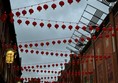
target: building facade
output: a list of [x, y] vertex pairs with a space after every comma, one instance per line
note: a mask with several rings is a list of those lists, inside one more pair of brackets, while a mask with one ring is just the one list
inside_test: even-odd
[[[20, 77], [22, 73], [21, 74], [21, 70], [16, 71], [14, 70], [14, 66], [18, 66], [20, 69], [21, 65], [21, 57], [20, 59], [17, 47], [17, 44], [15, 31], [13, 23], [11, 23], [10, 19], [11, 17], [9, 15], [11, 11], [10, 1], [8, 0], [0, 0], [0, 56], [1, 54], [0, 59], [0, 82], [3, 83], [17, 83], [17, 81], [20, 81], [15, 78], [20, 78]], [[6, 53], [7, 49], [12, 49], [16, 51], [16, 56], [13, 63], [11, 64], [7, 64], [6, 61]]]

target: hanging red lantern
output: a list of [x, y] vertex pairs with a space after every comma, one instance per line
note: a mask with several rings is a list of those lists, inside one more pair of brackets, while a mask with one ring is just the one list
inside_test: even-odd
[[26, 44], [23, 46], [26, 48], [29, 46]]
[[40, 51], [36, 51], [36, 54], [40, 53], [38, 52]]
[[54, 41], [52, 41], [53, 46], [56, 42]]
[[76, 30], [80, 30], [78, 29], [80, 28], [77, 24], [75, 28]]
[[42, 8], [41, 6], [38, 6], [37, 9], [39, 12], [43, 9]]
[[108, 34], [104, 37], [109, 38], [109, 34]]
[[35, 26], [38, 24], [34, 21], [33, 23], [32, 21], [32, 25]]
[[61, 52], [60, 56], [63, 57], [63, 54]]
[[47, 26], [48, 27], [50, 28], [52, 26], [51, 23], [48, 23]]
[[105, 31], [108, 29], [104, 27], [103, 26], [102, 30]]
[[46, 11], [48, 9], [48, 5], [46, 4], [44, 4], [43, 7]]
[[47, 72], [50, 73], [50, 71]]
[[40, 70], [37, 70], [37, 74], [39, 71]]
[[56, 56], [58, 56], [58, 53], [55, 53]]
[[43, 21], [42, 23], [41, 21], [40, 26], [43, 27], [44, 25]]
[[36, 65], [37, 69], [39, 66], [40, 65]]
[[58, 66], [58, 64], [55, 65]]
[[56, 65], [52, 64], [52, 68], [53, 67]]
[[76, 0], [77, 3], [81, 2], [79, 1], [81, 0]]
[[41, 51], [42, 56], [44, 53], [44, 51]]
[[29, 13], [31, 14], [35, 11], [32, 9], [33, 8], [29, 9]]
[[61, 26], [63, 30], [64, 28], [65, 30], [66, 26], [64, 24]]
[[80, 39], [83, 43], [85, 40], [82, 36]]
[[30, 21], [28, 19], [27, 21], [26, 19], [25, 24], [29, 25]]
[[22, 22], [22, 20], [18, 19], [17, 22], [19, 24], [23, 23]]
[[79, 40], [76, 38], [75, 41], [77, 44]]
[[45, 52], [46, 55], [50, 54], [48, 53], [50, 52]]
[[60, 63], [60, 67], [61, 66], [64, 64]]
[[68, 27], [71, 31], [73, 27], [74, 26], [70, 25]]
[[102, 34], [101, 34], [97, 37], [102, 38]]
[[10, 22], [13, 23], [14, 21], [14, 19], [12, 18], [10, 18]]
[[96, 38], [95, 34], [93, 37], [94, 41]]
[[114, 29], [111, 27], [109, 27], [108, 30], [111, 31]]
[[50, 55], [54, 55], [53, 51], [52, 53], [51, 51]]
[[59, 44], [62, 42], [59, 40], [56, 42]]
[[32, 50], [29, 52], [34, 53], [34, 51]]
[[[51, 73], [54, 73], [54, 71], [51, 71]], [[52, 78], [52, 77], [51, 76], [51, 78]]]
[[19, 48], [22, 48], [22, 45], [20, 43]]
[[26, 69], [26, 66], [24, 66], [24, 69]]
[[42, 65], [40, 65], [40, 68], [42, 68]]
[[[46, 73], [46, 69], [44, 72]], [[44, 79], [46, 79], [45, 77]]]
[[47, 66], [50, 67], [50, 65]]
[[34, 45], [33, 44], [29, 44], [30, 48]]
[[26, 48], [25, 52], [28, 53], [28, 50]]
[[86, 28], [84, 25], [82, 28], [85, 32]]
[[96, 29], [97, 32], [101, 29], [97, 26]]
[[65, 57], [69, 56], [67, 55], [69, 54], [65, 54]]
[[26, 15], [27, 13], [26, 9], [25, 11], [24, 9], [22, 12], [23, 15]]
[[115, 30], [118, 31], [118, 27], [116, 27]]
[[57, 7], [55, 3], [54, 3], [50, 6], [54, 9]]
[[67, 42], [64, 38], [63, 43], [65, 44]]
[[56, 30], [59, 26], [58, 24], [55, 24], [55, 25]]
[[20, 49], [21, 52], [23, 52], [23, 49]]
[[73, 3], [73, 0], [68, 0], [68, 3], [71, 4]]
[[42, 43], [40, 43], [41, 46], [45, 46], [44, 45], [43, 41]]
[[34, 67], [35, 66], [32, 66], [32, 70]]
[[30, 66], [28, 66], [28, 69], [30, 69]]
[[18, 17], [20, 16], [20, 12], [18, 10], [16, 13], [17, 18]]
[[50, 43], [48, 42], [46, 42], [46, 44], [48, 47]]
[[59, 4], [62, 8], [64, 5], [64, 1], [60, 1]]
[[55, 74], [57, 74], [57, 71], [55, 71]]
[[29, 72], [31, 72], [31, 69], [29, 69]]
[[35, 70], [32, 71], [35, 72]]
[[46, 68], [46, 65], [44, 65], [44, 68]]
[[87, 37], [87, 40], [90, 41], [92, 39], [89, 37]]
[[72, 43], [72, 40], [70, 39], [69, 38], [68, 43]]
[[13, 17], [14, 15], [11, 11], [9, 14], [10, 17]]
[[93, 27], [91, 26], [89, 26], [89, 30], [92, 31], [93, 29]]
[[115, 37], [116, 36], [115, 33], [112, 33], [112, 36]]
[[35, 46], [38, 47], [38, 43], [35, 43]]

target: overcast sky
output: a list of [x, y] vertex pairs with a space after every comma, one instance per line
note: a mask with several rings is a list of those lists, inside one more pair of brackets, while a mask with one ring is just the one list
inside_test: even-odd
[[[42, 19], [60, 21], [74, 22], [76, 23], [78, 22], [87, 4], [87, 3], [92, 5], [101, 10], [107, 13], [108, 13], [108, 7], [95, 0], [91, 0], [85, 1], [87, 0], [81, 0], [80, 3], [78, 3], [74, 0], [74, 2], [70, 5], [65, 1], [67, 0], [63, 0], [65, 3], [66, 4], [62, 7], [61, 8], [58, 4], [58, 2], [62, 0], [57, 0], [54, 2], [47, 3], [49, 7], [52, 3], [56, 3], [58, 5], [56, 9], [54, 10], [50, 7], [46, 10], [43, 9], [41, 12], [38, 12], [36, 8], [37, 6], [37, 5], [32, 7], [32, 8], [35, 12], [31, 15], [29, 13], [24, 16], [22, 15], [20, 16], [26, 17]], [[42, 41], [40, 40], [44, 40], [43, 42], [47, 42], [45, 40], [52, 39], [48, 41], [50, 42], [52, 40], [61, 39], [59, 38], [65, 39], [70, 38], [72, 35], [74, 31], [74, 29], [70, 30], [68, 29], [62, 30], [62, 29], [60, 26], [59, 29], [55, 29], [54, 27], [51, 27], [51, 29], [47, 28], [47, 26], [45, 26], [42, 28], [38, 25], [34, 27], [32, 24], [30, 24], [27, 26], [24, 22], [26, 19], [27, 18], [20, 18], [22, 21], [22, 23], [19, 25], [17, 22], [18, 17], [15, 16], [14, 18], [15, 32], [16, 30], [18, 44], [22, 44], [22, 45], [26, 44], [22, 42], [32, 43], [36, 43], [37, 40], [39, 44]], [[22, 58], [22, 66], [32, 65], [36, 65], [54, 63], [58, 63], [66, 61], [65, 60], [66, 58], [69, 62], [69, 58], [60, 57], [50, 56], [43, 55], [43, 56], [39, 53], [38, 55], [29, 53], [21, 53], [19, 50], [20, 55]], [[27, 10], [31, 7], [27, 7], [26, 6], [30, 6], [36, 4], [48, 1], [50, 0], [14, 0], [9, 0], [11, 1], [11, 5], [12, 9], [21, 8], [21, 7], [26, 7], [26, 9]], [[38, 48], [33, 47], [33, 50], [35, 50], [35, 49], [40, 51], [42, 48], [45, 51], [53, 50], [55, 52], [56, 50], [60, 50], [58, 53], [61, 51], [68, 51], [66, 52], [61, 52], [62, 53], [69, 53], [69, 51], [65, 48], [69, 45], [65, 44], [56, 45], [58, 44], [54, 45], [52, 45], [41, 47], [36, 47]], [[23, 72], [22, 78], [23, 77], [41, 77], [49, 75], [52, 75], [47, 73], [46, 74], [36, 73], [29, 73]], [[49, 70], [60, 70], [61, 68], [62, 67], [58, 67], [54, 68], [50, 68]], [[94, 12], [94, 9], [90, 8], [88, 10], [92, 12]], [[61, 26], [62, 24], [62, 22], [56, 22]], [[32, 19], [28, 19], [30, 22], [35, 21]], [[35, 20], [38, 24], [40, 21], [41, 20]], [[47, 24], [48, 22], [49, 21], [44, 21], [44, 24]], [[53, 25], [52, 26], [56, 23], [54, 22], [49, 22]], [[23, 8], [21, 9], [19, 9], [20, 12], [25, 9]], [[18, 11], [18, 10], [13, 10], [14, 13]], [[65, 23], [65, 25], [69, 25], [69, 23]], [[77, 24], [71, 24], [74, 26]], [[35, 41], [33, 42], [27, 42], [29, 41]], [[30, 47], [29, 50], [32, 50]], [[81, 22], [80, 25], [81, 26], [82, 26]], [[104, 15], [103, 18], [105, 17]], [[43, 5], [42, 3], [41, 5]], [[86, 15], [87, 17], [87, 14]], [[88, 16], [89, 18], [89, 15]], [[21, 42], [23, 43], [20, 43]], [[47, 49], [49, 50], [46, 50]]]

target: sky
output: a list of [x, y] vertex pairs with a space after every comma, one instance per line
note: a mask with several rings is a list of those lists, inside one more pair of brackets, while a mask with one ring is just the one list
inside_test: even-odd
[[[11, 7], [13, 12], [15, 13], [18, 11], [22, 12], [23, 9], [27, 10], [30, 8], [31, 8], [35, 11], [34, 12], [31, 16], [28, 12], [25, 16], [21, 15], [20, 20], [21, 18], [22, 22], [20, 25], [16, 21], [20, 18], [16, 16], [14, 16], [14, 21], [15, 29], [17, 37], [17, 41], [19, 45], [30, 44], [30, 43], [35, 44], [33, 43], [47, 42], [47, 41], [51, 43], [51, 41], [55, 40], [70, 39], [74, 31], [74, 29], [70, 30], [66, 28], [66, 29], [63, 30], [60, 26], [57, 30], [53, 27], [56, 22], [55, 21], [61, 26], [63, 23], [63, 21], [66, 26], [70, 25], [70, 21], [73, 26], [76, 26], [76, 23], [78, 23], [85, 8], [87, 4], [90, 4], [95, 7], [101, 10], [106, 13], [108, 13], [108, 7], [104, 5], [96, 0], [82, 0], [78, 3], [74, 0], [72, 1], [74, 2], [70, 5], [68, 4], [66, 0], [63, 0], [65, 3], [66, 4], [62, 7], [61, 8], [58, 4], [58, 2], [62, 0], [56, 0], [55, 1], [51, 0], [11, 0]], [[24, 53], [26, 52], [21, 53], [19, 48], [20, 57], [22, 58], [22, 66], [39, 65], [46, 64], [44, 65], [51, 64], [60, 63], [60, 62], [64, 63], [66, 58], [68, 62], [69, 61], [69, 57], [62, 57], [50, 56], [43, 55], [43, 56], [39, 53], [38, 55], [34, 53], [33, 54], [29, 53]], [[61, 45], [56, 44], [55, 45], [43, 46], [44, 47], [39, 46], [37, 47], [27, 48], [29, 50], [37, 50], [42, 51], [56, 52], [66, 54], [70, 54], [70, 51], [65, 48], [68, 47], [68, 44], [59, 44]], [[27, 72], [23, 71], [22, 77], [38, 77], [53, 76], [57, 76], [57, 75], [45, 73], [39, 73]], [[54, 10], [50, 7], [47, 10], [37, 11], [37, 7], [38, 5], [31, 7], [31, 5], [38, 4], [42, 5], [41, 6], [46, 2], [47, 2], [48, 6], [51, 6], [52, 3], [56, 3], [57, 4], [57, 8]], [[33, 17], [37, 23], [41, 22], [41, 18], [43, 20], [44, 24], [45, 24], [43, 28], [42, 28], [38, 25], [34, 27], [32, 24], [29, 24], [28, 27], [25, 23], [25, 20], [27, 20], [27, 16], [30, 22], [32, 22], [34, 21]], [[59, 65], [58, 67], [50, 68], [44, 68], [41, 70], [53, 70], [60, 71], [61, 69], [61, 67]], [[52, 26], [50, 29], [45, 25], [50, 21], [47, 20], [53, 20], [49, 22], [53, 25]], [[89, 12], [94, 13], [95, 11], [95, 9], [87, 7]], [[91, 16], [85, 13], [84, 17], [85, 16], [89, 18], [91, 18]], [[87, 34], [87, 33], [81, 30], [79, 31], [83, 33], [83, 34]], [[105, 18], [105, 14], [101, 17], [104, 19]], [[79, 26], [83, 26], [83, 24], [79, 23]], [[24, 47], [23, 47], [24, 51], [26, 48]], [[87, 23], [87, 21], [83, 21], [86, 23]], [[102, 22], [100, 21], [98, 24], [99, 24]], [[49, 81], [52, 81], [50, 78]], [[19, 10], [17, 9], [18, 7], [19, 9]], [[51, 1], [49, 2], [46, 1]], [[42, 81], [44, 81], [43, 79]], [[30, 7], [27, 7], [28, 6]], [[64, 70], [64, 67], [63, 68]]]

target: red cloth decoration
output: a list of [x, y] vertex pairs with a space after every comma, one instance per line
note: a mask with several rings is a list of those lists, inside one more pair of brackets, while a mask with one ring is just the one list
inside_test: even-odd
[[27, 20], [25, 22], [28, 26], [30, 22], [31, 21]]
[[26, 15], [27, 13], [26, 9], [25, 11], [24, 9], [22, 12], [23, 15]]
[[29, 9], [29, 13], [31, 14], [35, 11], [32, 9], [33, 8]]
[[18, 19], [17, 22], [19, 24], [23, 23], [22, 22], [22, 20]]
[[43, 9], [42, 8], [41, 6], [38, 6], [37, 9], [39, 12]]
[[60, 1], [59, 4], [62, 8], [64, 5], [64, 1]]
[[43, 7], [46, 11], [48, 9], [48, 5], [46, 4], [44, 4]]
[[50, 6], [54, 9], [57, 7], [55, 3], [54, 3]]

